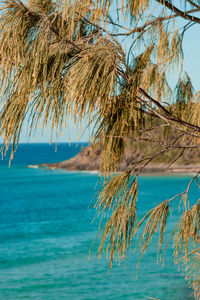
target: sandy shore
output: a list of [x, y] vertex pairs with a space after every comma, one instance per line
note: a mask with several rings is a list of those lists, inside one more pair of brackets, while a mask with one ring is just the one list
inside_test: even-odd
[[[195, 165], [181, 166], [173, 166], [169, 168], [168, 169], [166, 165], [157, 164], [146, 167], [142, 173], [145, 174], [178, 174], [197, 173], [200, 169], [200, 165], [194, 166]], [[74, 166], [70, 164], [70, 166], [66, 165], [66, 166], [61, 163], [44, 164], [36, 165], [30, 165], [27, 167], [32, 168], [38, 168], [42, 167], [48, 169], [54, 170], [58, 169], [62, 169], [68, 171], [86, 171], [94, 173], [98, 173], [99, 169], [92, 167], [88, 164], [87, 166], [82, 164], [80, 165], [74, 165]], [[117, 171], [123, 171], [123, 169], [121, 169]]]

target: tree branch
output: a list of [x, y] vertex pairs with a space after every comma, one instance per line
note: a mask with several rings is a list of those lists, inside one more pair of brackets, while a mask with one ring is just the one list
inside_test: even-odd
[[112, 34], [112, 36], [121, 36], [128, 35], [126, 36], [133, 34], [133, 33], [137, 33], [141, 32], [147, 27], [150, 25], [153, 25], [155, 23], [159, 23], [157, 22], [168, 20], [176, 17], [176, 14], [174, 14], [172, 15], [163, 17], [159, 17], [152, 20], [146, 23], [142, 26], [138, 27], [136, 27], [128, 32], [124, 33], [120, 33]]
[[156, 1], [162, 5], [166, 7], [172, 11], [178, 16], [182, 17], [184, 19], [189, 20], [193, 22], [198, 23], [200, 24], [200, 19], [194, 16], [191, 16], [187, 14], [187, 12], [182, 11], [175, 6], [170, 2], [166, 0], [154, 0]]
[[185, 0], [188, 2], [192, 5], [197, 8], [200, 8], [200, 6], [192, 1], [190, 0]]
[[200, 132], [200, 127], [187, 122], [179, 118], [172, 115], [164, 106], [160, 104], [160, 102], [154, 99], [150, 96], [141, 88], [139, 88], [139, 92], [147, 98], [159, 108], [165, 113], [165, 115], [166, 119], [170, 120], [174, 122], [178, 123], [196, 131]]

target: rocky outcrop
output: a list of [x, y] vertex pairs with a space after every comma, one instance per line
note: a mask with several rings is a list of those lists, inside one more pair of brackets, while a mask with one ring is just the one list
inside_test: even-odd
[[57, 169], [76, 170], [80, 171], [93, 170], [99, 170], [101, 159], [100, 150], [95, 150], [88, 146], [88, 147], [79, 152], [76, 156], [68, 160], [57, 163], [47, 164], [42, 164], [38, 166], [43, 167], [45, 167], [49, 169]]
[[[68, 160], [57, 163], [45, 164], [45, 163], [38, 166], [39, 167], [44, 167], [50, 169], [63, 169], [71, 171], [97, 171], [100, 169], [101, 159], [101, 153], [100, 149], [93, 149], [90, 145], [88, 147], [82, 150], [79, 154], [72, 158]], [[191, 159], [187, 159], [186, 157], [183, 157], [180, 162], [172, 165], [171, 167], [167, 168], [168, 162], [164, 160], [160, 162], [156, 162], [152, 163], [146, 167], [143, 173], [193, 173], [197, 172], [200, 168], [200, 163], [196, 160], [197, 162], [195, 163], [193, 158], [193, 162], [191, 164]], [[141, 159], [141, 150], [135, 149], [130, 149], [125, 151], [125, 152], [118, 167], [117, 171], [123, 171], [128, 167], [131, 162]]]

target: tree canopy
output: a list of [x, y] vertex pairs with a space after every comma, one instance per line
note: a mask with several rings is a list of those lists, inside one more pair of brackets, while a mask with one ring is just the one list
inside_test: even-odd
[[[93, 129], [91, 143], [101, 144], [102, 154], [102, 165], [101, 170], [105, 177], [105, 183], [99, 193], [96, 208], [102, 212], [102, 217], [108, 215], [107, 223], [103, 222], [100, 232], [99, 257], [104, 250], [110, 254], [110, 267], [114, 258], [125, 259], [130, 243], [134, 242], [137, 233], [142, 231], [140, 241], [142, 255], [146, 250], [155, 232], [159, 231], [158, 253], [162, 253], [165, 230], [169, 214], [174, 204], [179, 203], [182, 214], [172, 234], [175, 262], [183, 264], [189, 281], [193, 287], [196, 299], [200, 299], [200, 236], [200, 205], [197, 198], [195, 203], [190, 204], [189, 193], [193, 181], [199, 186], [198, 173], [193, 177], [184, 191], [152, 208], [140, 221], [137, 217], [137, 197], [138, 189], [137, 178], [148, 164], [163, 153], [174, 151], [175, 154], [171, 160], [170, 165], [177, 161], [185, 151], [200, 148], [200, 111], [199, 92], [194, 90], [190, 77], [184, 67], [183, 41], [186, 33], [195, 25], [200, 26], [200, 0], [183, 0], [179, 1], [163, 0], [81, 0], [56, 0], [6, 0], [2, 2], [0, 21], [0, 50], [1, 90], [0, 133], [4, 140], [2, 151], [3, 156], [11, 143], [13, 152], [19, 142], [24, 120], [28, 119], [28, 135], [32, 134], [42, 122], [42, 128], [49, 127], [59, 135], [71, 116], [78, 125], [85, 118]], [[154, 153], [146, 153], [137, 161], [132, 161], [127, 169], [119, 174], [114, 173], [124, 151], [127, 141], [135, 142], [139, 140], [159, 146]], [[176, 73], [177, 81], [175, 89], [171, 87], [169, 80]]]

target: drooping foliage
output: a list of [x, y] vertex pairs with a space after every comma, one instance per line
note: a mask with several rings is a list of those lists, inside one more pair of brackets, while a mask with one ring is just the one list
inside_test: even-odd
[[[194, 176], [185, 191], [174, 197], [161, 203], [148, 212], [141, 220], [137, 220], [136, 202], [138, 189], [137, 178], [147, 165], [164, 153], [177, 150], [179, 155], [171, 159], [170, 165], [176, 162], [184, 152], [199, 148], [200, 132], [200, 115], [199, 92], [194, 92], [191, 80], [184, 66], [184, 55], [182, 46], [185, 34], [195, 24], [199, 26], [200, 1], [194, 0], [169, 1], [165, 0], [99, 0], [95, 1], [61, 0], [7, 0], [1, 1], [0, 30], [1, 107], [0, 116], [0, 134], [4, 139], [2, 155], [12, 143], [12, 155], [20, 139], [20, 135], [25, 126], [29, 137], [40, 126], [49, 127], [59, 135], [67, 124], [69, 118], [73, 118], [76, 123], [80, 124], [84, 118], [93, 129], [91, 142], [101, 146], [102, 160], [101, 170], [106, 181], [99, 194], [96, 207], [107, 218], [107, 222], [101, 221], [100, 232], [99, 257], [104, 250], [110, 255], [110, 267], [115, 259], [124, 260], [131, 243], [140, 234], [141, 255], [145, 252], [155, 233], [159, 230], [158, 253], [162, 254], [166, 226], [173, 206], [180, 197], [180, 210], [182, 214], [172, 234], [175, 262], [182, 263], [188, 273], [188, 278], [194, 289], [195, 297], [199, 300], [199, 254], [195, 247], [199, 242], [200, 218], [198, 202], [190, 208], [189, 191], [194, 180], [199, 186], [198, 175]], [[153, 149], [152, 154], [144, 155], [135, 161], [131, 161], [127, 169], [121, 174], [114, 174], [129, 140], [151, 143]], [[168, 80], [172, 75], [177, 82], [175, 89], [171, 88]], [[161, 137], [157, 138], [158, 129]]]

